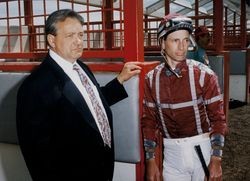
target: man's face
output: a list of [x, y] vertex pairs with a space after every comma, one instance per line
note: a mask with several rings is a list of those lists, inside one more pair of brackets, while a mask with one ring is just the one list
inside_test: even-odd
[[48, 35], [49, 44], [50, 44], [52, 50], [53, 50], [59, 55], [66, 60], [70, 62], [73, 62], [80, 57], [81, 57], [83, 49], [83, 28], [80, 22], [76, 19], [71, 18], [67, 18], [62, 22], [58, 22], [56, 25], [57, 32], [56, 35]]
[[205, 49], [207, 48], [207, 47], [210, 42], [210, 35], [208, 32], [207, 34], [201, 35], [199, 38], [198, 42], [196, 43], [200, 44], [198, 45]]
[[186, 59], [186, 56], [189, 44], [190, 43], [189, 38], [190, 35], [188, 31], [186, 30], [178, 30], [168, 35], [165, 41], [165, 50], [168, 61], [171, 61], [173, 64], [174, 62], [176, 63], [180, 62]]

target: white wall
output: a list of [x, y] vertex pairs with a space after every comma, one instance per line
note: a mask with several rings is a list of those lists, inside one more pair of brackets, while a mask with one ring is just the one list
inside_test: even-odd
[[232, 99], [241, 101], [245, 102], [246, 100], [246, 75], [230, 75], [229, 90], [229, 98], [233, 98]]
[[136, 165], [134, 164], [127, 163], [115, 162], [115, 166], [114, 173], [113, 181], [136, 181]]

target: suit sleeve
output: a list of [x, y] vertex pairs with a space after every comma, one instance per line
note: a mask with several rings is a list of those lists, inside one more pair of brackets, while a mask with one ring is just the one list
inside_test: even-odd
[[108, 103], [110, 106], [128, 97], [128, 95], [123, 85], [119, 83], [119, 81], [115, 78], [103, 87], [101, 87], [101, 90]]

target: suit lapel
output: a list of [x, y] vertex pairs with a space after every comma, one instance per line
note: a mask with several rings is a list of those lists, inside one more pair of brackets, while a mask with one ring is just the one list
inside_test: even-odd
[[86, 122], [88, 122], [89, 125], [96, 130], [100, 131], [99, 130], [97, 126], [93, 116], [85, 100], [82, 96], [81, 94], [72, 81], [71, 80], [66, 82], [63, 88], [63, 93], [65, 96], [74, 106], [82, 116]]
[[93, 128], [97, 131], [99, 132], [99, 130], [97, 126], [94, 118], [85, 100], [82, 96], [80, 92], [77, 88], [72, 81], [58, 64], [49, 56], [44, 61], [49, 64], [54, 72], [58, 79], [61, 84], [62, 88], [62, 92], [65, 96], [72, 104], [75, 108], [81, 115], [83, 117], [83, 121], [85, 121]]

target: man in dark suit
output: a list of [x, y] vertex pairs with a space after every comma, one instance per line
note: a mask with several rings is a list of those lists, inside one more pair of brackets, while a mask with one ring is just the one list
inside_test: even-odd
[[[103, 87], [99, 86], [93, 74], [85, 64], [77, 59], [81, 57], [83, 48], [83, 18], [78, 14], [71, 10], [58, 10], [50, 15], [46, 22], [45, 28], [47, 40], [50, 48], [47, 56], [37, 69], [31, 73], [29, 77], [25, 79], [18, 92], [17, 101], [17, 129], [20, 147], [31, 176], [34, 181], [71, 181], [82, 180], [105, 181], [112, 180], [114, 165], [114, 148], [112, 136], [112, 114], [109, 106], [127, 97], [127, 94], [122, 84], [126, 80], [139, 73], [141, 68], [135, 63], [126, 63], [121, 72], [116, 78]], [[82, 83], [78, 73], [73, 67], [77, 65], [80, 70], [87, 78], [92, 91], [95, 97], [103, 114], [102, 118], [108, 119], [109, 130], [111, 129], [111, 136], [110, 144], [106, 144], [101, 128], [100, 122], [98, 122], [98, 116], [92, 103], [93, 99], [88, 94], [87, 90]]]

